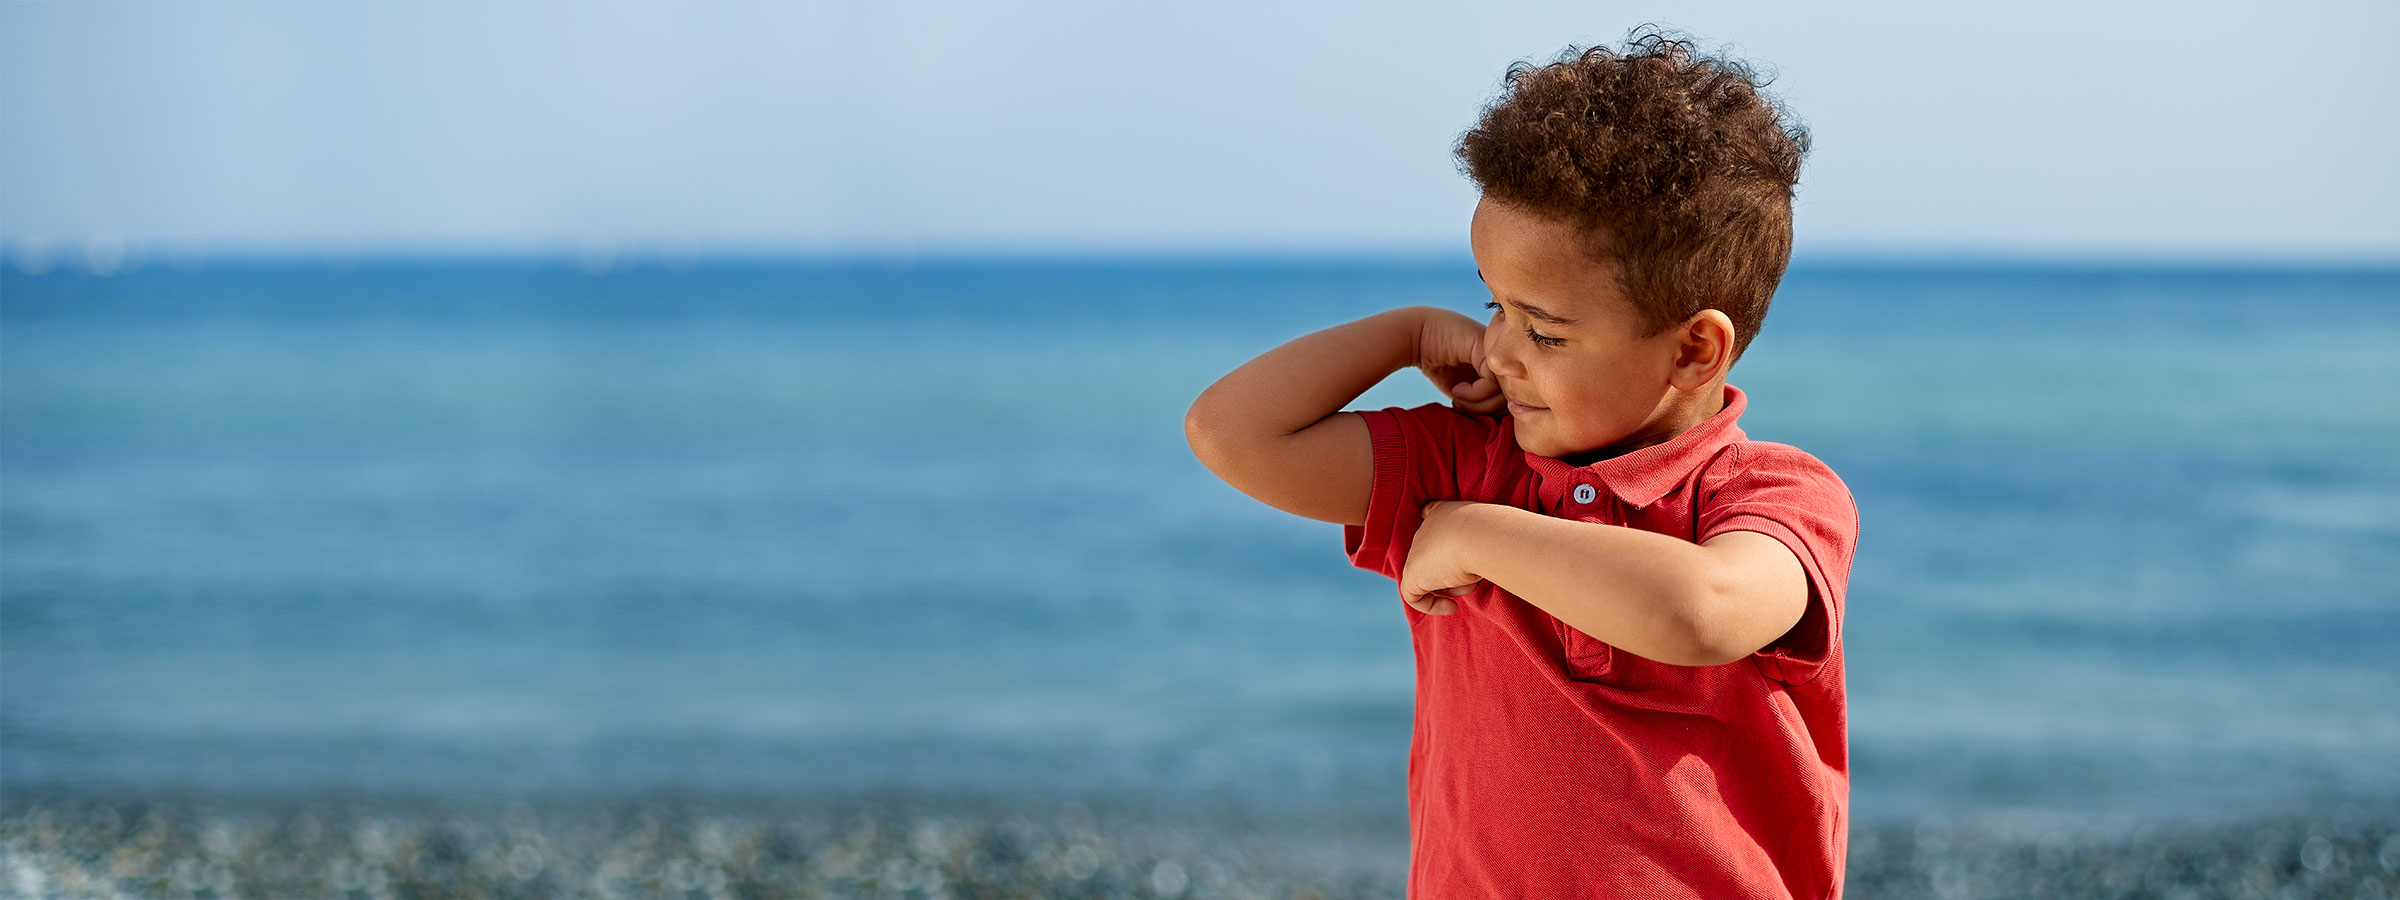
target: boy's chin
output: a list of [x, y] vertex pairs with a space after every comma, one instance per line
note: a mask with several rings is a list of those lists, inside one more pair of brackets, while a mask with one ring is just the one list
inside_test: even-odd
[[1540, 456], [1572, 462], [1575, 457], [1591, 454], [1598, 448], [1582, 448], [1563, 446], [1541, 434], [1528, 434], [1521, 428], [1514, 433], [1517, 446], [1525, 452]]
[[1516, 444], [1525, 452], [1540, 456], [1557, 456], [1556, 449], [1553, 443], [1540, 434], [1528, 434], [1521, 423], [1514, 433]]

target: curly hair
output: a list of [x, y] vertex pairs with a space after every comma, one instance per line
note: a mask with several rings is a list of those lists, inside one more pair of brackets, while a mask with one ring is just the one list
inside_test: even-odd
[[1584, 252], [1601, 263], [1616, 262], [1622, 287], [1634, 306], [1644, 336], [1653, 336], [1707, 308], [1727, 314], [1736, 330], [1735, 361], [1758, 332], [1789, 259], [1792, 241], [1791, 197], [1809, 141], [1808, 130], [1757, 89], [1766, 83], [1744, 62], [1694, 55], [1693, 43], [1645, 25], [1635, 30], [1623, 51], [1570, 47], [1549, 64], [1513, 63], [1503, 89], [1456, 144], [1461, 169], [1490, 200], [1572, 224], [1585, 239]]

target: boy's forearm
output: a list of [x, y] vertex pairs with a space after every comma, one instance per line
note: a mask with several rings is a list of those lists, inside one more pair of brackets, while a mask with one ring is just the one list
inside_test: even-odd
[[1301, 430], [1333, 414], [1397, 370], [1415, 365], [1418, 338], [1427, 308], [1411, 306], [1387, 311], [1295, 338], [1243, 364], [1204, 390], [1192, 406], [1188, 419], [1220, 433], [1230, 431], [1249, 436], [1283, 437]]
[[1570, 520], [1498, 504], [1480, 503], [1459, 510], [1470, 515], [1459, 531], [1463, 561], [1470, 571], [1589, 636], [1644, 658], [1675, 665], [1711, 665], [1700, 638], [1698, 600], [1704, 593], [1705, 552], [1697, 545], [1666, 535], [1625, 527]]

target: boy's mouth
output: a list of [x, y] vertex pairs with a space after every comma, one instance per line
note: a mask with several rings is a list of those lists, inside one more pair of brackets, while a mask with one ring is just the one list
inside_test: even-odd
[[1533, 406], [1521, 403], [1512, 398], [1505, 398], [1508, 410], [1513, 414], [1519, 414], [1536, 411], [1542, 411], [1544, 407]]

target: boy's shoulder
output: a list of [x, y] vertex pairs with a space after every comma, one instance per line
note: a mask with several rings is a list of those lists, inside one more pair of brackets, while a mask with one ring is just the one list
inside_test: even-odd
[[1792, 444], [1744, 439], [1729, 443], [1694, 479], [1694, 533], [1700, 541], [1726, 530], [1764, 530], [1772, 534], [1778, 529], [1757, 527], [1761, 519], [1790, 531], [1796, 552], [1806, 544], [1824, 552], [1820, 558], [1844, 574], [1858, 538], [1861, 519], [1854, 495], [1845, 481], [1824, 460]]
[[1701, 509], [1768, 500], [1814, 508], [1822, 514], [1847, 513], [1854, 533], [1858, 516], [1855, 497], [1845, 480], [1818, 456], [1792, 444], [1744, 439], [1732, 441], [1701, 467], [1691, 485], [1696, 506]]
[[1704, 471], [1704, 482], [1720, 483], [1736, 475], [1758, 471], [1779, 471], [1821, 479], [1839, 486], [1843, 494], [1849, 494], [1848, 486], [1832, 468], [1819, 457], [1797, 446], [1779, 442], [1755, 440], [1746, 437], [1730, 442], [1709, 461]]
[[1395, 440], [1395, 450], [1409, 450], [1435, 458], [1418, 460], [1419, 466], [1432, 465], [1446, 467], [1463, 474], [1480, 474], [1497, 460], [1505, 460], [1518, 451], [1513, 434], [1513, 423], [1507, 418], [1466, 412], [1439, 401], [1412, 407], [1393, 407], [1364, 411], [1373, 438]]
[[1478, 432], [1490, 431], [1507, 420], [1503, 417], [1470, 413], [1444, 402], [1434, 401], [1411, 407], [1392, 406], [1373, 411], [1399, 415], [1424, 421], [1430, 427]]

